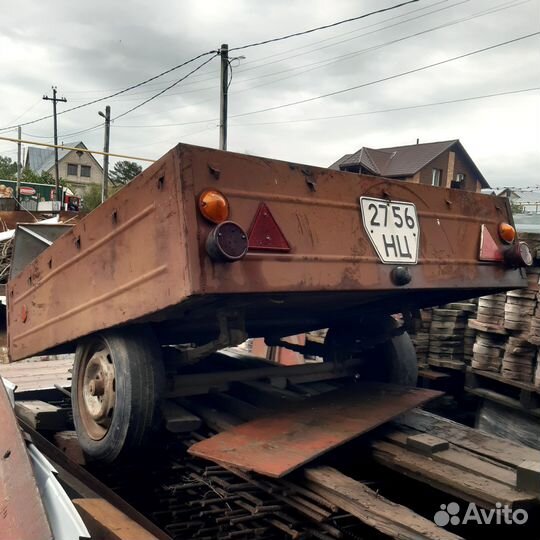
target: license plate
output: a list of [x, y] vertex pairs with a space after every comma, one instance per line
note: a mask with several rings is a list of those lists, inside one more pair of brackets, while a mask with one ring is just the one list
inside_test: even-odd
[[391, 201], [367, 197], [360, 197], [361, 213], [365, 230], [381, 261], [386, 264], [416, 264], [418, 259], [419, 238], [420, 234], [416, 209], [413, 203]]

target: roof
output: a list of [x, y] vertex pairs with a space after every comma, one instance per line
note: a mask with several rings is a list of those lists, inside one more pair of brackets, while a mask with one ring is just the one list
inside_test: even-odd
[[[26, 167], [38, 174], [48, 171], [55, 165], [55, 155], [54, 148], [48, 148], [28, 147], [26, 161]], [[63, 145], [73, 148], [81, 148], [88, 149], [82, 141], [77, 141], [75, 142], [63, 143]], [[58, 156], [59, 162], [67, 156], [73, 150], [58, 148]]]
[[462, 152], [479, 179], [482, 187], [489, 187], [488, 183], [465, 150], [458, 139], [453, 140], [376, 149], [363, 147], [353, 154], [347, 154], [331, 165], [330, 168], [341, 170], [354, 170], [361, 167], [368, 170], [374, 174], [387, 177], [396, 177], [411, 176], [415, 174], [447, 150], [456, 147]]

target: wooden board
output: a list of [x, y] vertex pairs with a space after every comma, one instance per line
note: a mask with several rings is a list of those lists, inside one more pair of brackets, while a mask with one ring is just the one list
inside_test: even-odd
[[56, 359], [44, 361], [24, 361], [7, 364], [0, 364], [0, 375], [17, 385], [16, 393], [31, 391], [52, 389], [57, 385], [68, 389], [71, 385], [71, 371], [73, 363], [73, 359]]
[[157, 537], [152, 534], [120, 511], [104, 499], [95, 498], [93, 499], [74, 499], [73, 503], [77, 509], [89, 531], [93, 540], [157, 540]]
[[386, 499], [365, 485], [349, 477], [330, 467], [307, 468], [304, 473], [311, 489], [343, 510], [355, 516], [363, 522], [390, 537], [402, 540], [416, 540], [420, 538], [434, 540], [459, 540], [460, 537], [439, 527], [429, 520], [409, 509]]
[[315, 397], [294, 405], [294, 409], [281, 412], [240, 425], [191, 446], [188, 453], [212, 461], [274, 477], [280, 477], [334, 448], [360, 435], [373, 429], [410, 409], [420, 405], [443, 394], [436, 391], [417, 388], [409, 388], [378, 383], [362, 383]]

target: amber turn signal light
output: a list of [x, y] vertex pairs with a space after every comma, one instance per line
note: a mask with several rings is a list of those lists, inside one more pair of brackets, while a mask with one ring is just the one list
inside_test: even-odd
[[198, 204], [199, 210], [205, 219], [217, 224], [226, 221], [229, 216], [229, 204], [225, 196], [217, 190], [207, 189], [200, 194]]
[[515, 240], [516, 236], [516, 231], [514, 227], [507, 223], [503, 222], [499, 224], [498, 230], [499, 236], [504, 242], [511, 244]]

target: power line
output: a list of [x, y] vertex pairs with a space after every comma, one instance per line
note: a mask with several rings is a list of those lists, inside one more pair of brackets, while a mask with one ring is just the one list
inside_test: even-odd
[[[385, 8], [373, 11], [362, 15], [304, 31], [288, 35], [238, 47], [229, 50], [239, 50], [284, 40], [326, 29], [388, 11], [413, 3], [420, 1], [418, 0], [407, 0], [409, 1]], [[211, 54], [215, 55], [217, 51], [208, 51], [163, 72], [153, 77], [114, 93], [64, 110], [59, 114], [63, 114], [107, 100], [144, 85], [188, 64], [193, 62], [202, 57]], [[176, 85], [181, 79], [165, 89], [139, 105], [127, 111], [123, 114], [127, 114], [154, 99]], [[48, 115], [20, 124], [22, 126], [33, 124], [51, 118], [53, 115]], [[16, 125], [14, 126], [8, 126], [4, 128], [0, 128], [0, 132], [19, 127]]]
[[522, 89], [481, 95], [429, 103], [384, 109], [365, 111], [340, 115], [319, 117], [295, 119], [291, 120], [251, 123], [229, 124], [233, 126], [254, 126], [298, 123], [316, 121], [335, 119], [383, 113], [409, 110], [434, 106], [444, 105], [503, 96], [516, 94], [540, 90], [540, 87], [535, 87], [531, 88]]
[[229, 49], [229, 52], [238, 50], [242, 50], [253, 47], [281, 41], [295, 37], [297, 37], [308, 34], [325, 29], [348, 23], [374, 15], [393, 10], [418, 1], [420, 0], [410, 0], [405, 2], [377, 10], [355, 17], [350, 18], [325, 25], [275, 38], [270, 39], [249, 44]]
[[[74, 111], [112, 98], [144, 85], [169, 73], [187, 65], [207, 55], [215, 55], [218, 51], [207, 51], [209, 52], [202, 53], [184, 62], [143, 81], [128, 87], [124, 89], [104, 97], [90, 101], [86, 103], [70, 108], [64, 110], [59, 113], [59, 115]], [[20, 125], [21, 127], [32, 124], [51, 118], [54, 115], [48, 115], [40, 118], [13, 126], [8, 126], [4, 128], [0, 128], [0, 131], [4, 131], [16, 128]]]
[[[508, 2], [474, 13], [470, 17], [465, 17], [421, 31], [397, 39], [356, 51], [328, 59], [318, 61], [246, 79], [240, 79], [240, 83], [261, 79], [284, 73], [298, 70], [304, 68], [301, 72], [282, 77], [266, 82], [230, 92], [234, 95], [288, 79], [294, 77], [325, 67], [330, 64], [347, 60], [358, 55], [375, 50], [421, 35], [474, 19], [478, 17], [495, 13], [503, 10], [508, 9], [530, 2], [532, 0], [523, 0], [518, 1]], [[406, 22], [431, 14], [457, 6], [471, 0], [461, 0], [463, 1], [430, 12], [426, 14], [402, 21], [359, 36], [363, 37], [378, 31], [387, 29]], [[215, 86], [208, 86], [210, 87], [198, 88], [169, 94], [169, 96], [183, 95], [188, 93], [199, 92], [210, 90], [215, 90]], [[202, 103], [206, 103], [213, 100], [213, 97], [200, 101], [194, 104], [186, 105], [169, 110], [176, 110], [197, 105]], [[196, 81], [185, 85], [196, 84], [212, 79], [206, 79], [203, 81]], [[239, 70], [238, 73], [243, 73], [251, 69], [256, 69], [259, 65], [254, 68], [249, 68], [246, 70]], [[295, 55], [285, 58], [287, 59], [296, 57], [307, 53], [302, 53], [299, 55]], [[358, 38], [357, 37], [344, 40], [340, 43]], [[313, 50], [319, 50], [333, 45], [329, 45]]]
[[424, 66], [396, 74], [358, 85], [301, 100], [266, 108], [247, 112], [230, 115], [231, 118], [245, 116], [267, 112], [302, 104], [325, 98], [330, 97], [390, 80], [421, 71], [467, 57], [526, 39], [540, 34], [540, 32], [535, 32], [526, 35], [483, 48], [479, 49], [460, 55]]
[[[501, 96], [528, 92], [538, 90], [540, 90], [540, 86], [531, 88], [521, 89], [489, 94], [474, 96], [423, 104], [368, 111], [364, 111], [356, 113], [351, 113], [340, 115], [319, 117], [277, 121], [236, 124], [229, 124], [235, 126], [251, 126], [296, 123], [343, 118], [350, 117], [390, 112], [394, 112], [412, 109], [443, 105]], [[218, 119], [208, 119], [199, 121], [176, 123], [147, 125], [117, 125], [118, 128], [147, 128], [174, 127], [214, 122]]]
[[[462, 1], [429, 12], [418, 16], [414, 17], [365, 33], [360, 36], [358, 36], [344, 40], [308, 51], [286, 57], [282, 59], [269, 62], [261, 66], [255, 66], [244, 69], [237, 69], [236, 73], [240, 74], [249, 71], [263, 67], [266, 67], [271, 64], [280, 63], [287, 60], [301, 56], [339, 44], [373, 34], [401, 24], [415, 20], [441, 11], [446, 10], [461, 4], [469, 2], [471, 0], [460, 0]], [[241, 79], [237, 82], [245, 82], [258, 79], [263, 78], [304, 67], [308, 67], [315, 64], [329, 62], [329, 60], [322, 60], [314, 63], [287, 69], [246, 79]], [[215, 90], [215, 85], [202, 88], [197, 88], [169, 94], [169, 96], [183, 95], [188, 93], [199, 92], [210, 90]], [[185, 86], [196, 85], [204, 82], [216, 80], [217, 76], [213, 76], [200, 80], [189, 82]], [[395, 19], [395, 16], [384, 21], [363, 27], [354, 31], [355, 32], [367, 28]], [[131, 96], [139, 94], [147, 94], [153, 91], [150, 90], [131, 94]], [[323, 42], [329, 39], [314, 42], [310, 45]], [[208, 70], [199, 74], [202, 75], [209, 73]], [[299, 47], [288, 51], [297, 50], [303, 47]], [[263, 58], [270, 58], [277, 55], [273, 55]], [[249, 88], [256, 88], [263, 85], [259, 85]], [[523, 0], [524, 3], [532, 0]], [[130, 101], [130, 99], [124, 99], [124, 101]], [[210, 99], [203, 101], [206, 102], [212, 100]], [[425, 6], [420, 9], [427, 9]], [[449, 0], [444, 0], [442, 1], [446, 2]], [[419, 10], [409, 12], [412, 13]], [[398, 17], [402, 17], [405, 15], [401, 15]], [[271, 83], [263, 83], [267, 85]], [[230, 93], [238, 93], [238, 91]], [[138, 98], [134, 98], [135, 101]]]
[[[336, 39], [342, 36], [358, 32], [410, 14], [425, 10], [447, 2], [450, 0], [439, 0], [430, 6], [426, 6], [410, 11], [406, 13], [387, 18], [381, 21], [335, 35], [336, 36], [314, 41], [305, 45], [300, 45], [284, 51], [256, 59], [243, 62], [242, 65], [246, 65], [254, 63], [262, 62], [269, 58], [273, 58], [290, 52], [310, 47], [317, 44], [322, 43]], [[76, 90], [68, 91], [69, 94], [99, 94], [109, 92], [113, 92], [121, 88], [114, 88], [105, 90], [88, 90], [78, 91]], [[457, 3], [435, 10], [419, 16], [408, 19], [401, 22], [408, 22], [417, 18], [424, 17], [436, 12], [448, 9], [460, 4], [469, 2], [472, 0], [463, 0]], [[268, 62], [261, 66], [256, 66], [239, 70], [242, 72], [267, 66]], [[207, 74], [211, 73], [211, 71], [204, 71], [194, 77], [196, 79]], [[196, 83], [209, 81], [218, 77], [218, 76], [207, 78], [202, 81], [196, 81]], [[383, 30], [392, 26], [380, 28], [375, 31]], [[314, 51], [307, 51], [300, 55], [307, 54]], [[167, 84], [172, 81], [161, 81]], [[72, 98], [71, 102], [76, 102]], [[349, 39], [358, 39], [356, 37]], [[289, 59], [289, 56], [283, 60]], [[333, 46], [331, 44], [326, 47]], [[315, 51], [320, 49], [313, 49]], [[81, 102], [86, 100], [79, 100]], [[276, 61], [281, 62], [282, 60]], [[131, 94], [136, 95], [137, 93]]]
[[248, 82], [252, 80], [257, 80], [293, 71], [302, 70], [297, 73], [282, 77], [266, 82], [231, 92], [231, 94], [236, 94], [279, 82], [294, 77], [302, 75], [338, 62], [345, 61], [365, 53], [381, 49], [381, 48], [432, 32], [472, 20], [476, 18], [495, 13], [529, 2], [531, 0], [521, 0], [523, 1], [503, 4], [489, 9], [474, 13], [470, 16], [457, 19], [389, 41], [345, 54], [299, 66], [289, 68], [279, 71], [247, 79], [240, 80], [239, 82]]
[[116, 120], [122, 117], [139, 108], [163, 94], [167, 91], [186, 79], [193, 74], [203, 67], [215, 58], [219, 54], [214, 54], [214, 55], [198, 66], [183, 77], [179, 79], [172, 84], [167, 87], [144, 101], [115, 117], [113, 120]]

